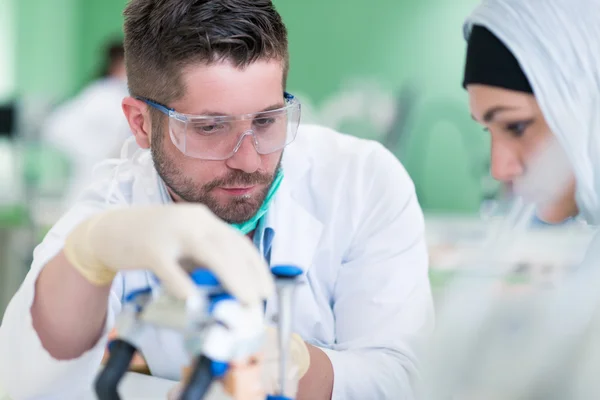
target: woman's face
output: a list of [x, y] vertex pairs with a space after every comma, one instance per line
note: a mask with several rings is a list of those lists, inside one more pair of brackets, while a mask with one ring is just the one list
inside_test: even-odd
[[493, 178], [504, 183], [517, 194], [537, 204], [539, 217], [547, 222], [554, 223], [560, 222], [578, 213], [575, 197], [575, 180], [570, 166], [562, 149], [556, 141], [542, 113], [534, 96], [526, 93], [478, 84], [467, 85], [470, 102], [470, 107], [473, 118], [491, 134], [491, 171]]

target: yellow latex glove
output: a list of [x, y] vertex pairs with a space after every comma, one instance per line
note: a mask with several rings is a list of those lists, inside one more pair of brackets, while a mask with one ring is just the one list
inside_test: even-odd
[[135, 206], [106, 211], [85, 221], [75, 228], [67, 238], [64, 253], [71, 264], [91, 283], [101, 286], [111, 284], [117, 272], [123, 270], [147, 269], [152, 271], [172, 295], [185, 300], [197, 293], [196, 287], [181, 264], [182, 259], [192, 261], [194, 265], [210, 269], [230, 293], [244, 303], [254, 305], [259, 304], [273, 292], [274, 288], [272, 276], [267, 266], [249, 239], [219, 219], [205, 205], [193, 204], [173, 204], [152, 206]]
[[[306, 374], [310, 365], [310, 355], [307, 347], [305, 343], [299, 335], [293, 333], [290, 339], [290, 349], [288, 355], [288, 364], [286, 367], [286, 389], [284, 395], [291, 398], [295, 398], [297, 392], [299, 380]], [[273, 327], [268, 327], [267, 330], [263, 362], [263, 385], [267, 394], [272, 394], [279, 393], [279, 353], [278, 330]]]

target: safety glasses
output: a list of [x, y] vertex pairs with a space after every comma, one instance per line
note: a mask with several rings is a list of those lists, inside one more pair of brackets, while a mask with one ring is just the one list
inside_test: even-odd
[[184, 154], [190, 157], [207, 160], [225, 160], [231, 157], [236, 153], [247, 136], [251, 139], [252, 143], [259, 154], [265, 155], [281, 150], [295, 139], [300, 121], [301, 107], [299, 102], [292, 94], [284, 93], [285, 106], [281, 108], [257, 113], [234, 116], [212, 116], [192, 115], [179, 113], [174, 110], [152, 100], [140, 97], [138, 99], [167, 115], [169, 119], [169, 130], [172, 143]]

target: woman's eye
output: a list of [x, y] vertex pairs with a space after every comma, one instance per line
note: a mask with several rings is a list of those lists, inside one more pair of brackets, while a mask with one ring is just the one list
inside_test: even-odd
[[531, 123], [531, 121], [524, 121], [526, 122], [521, 122], [511, 123], [507, 125], [506, 125], [505, 129], [513, 135], [513, 136], [518, 137], [522, 137], [525, 132]]

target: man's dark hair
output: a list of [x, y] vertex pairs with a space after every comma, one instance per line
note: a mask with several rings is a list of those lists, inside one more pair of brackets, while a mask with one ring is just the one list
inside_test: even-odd
[[210, 64], [227, 60], [240, 69], [256, 61], [276, 59], [282, 61], [285, 81], [289, 62], [286, 26], [270, 0], [131, 0], [124, 11], [125, 55], [129, 89], [132, 96], [141, 96], [166, 104], [182, 97], [186, 93], [181, 78], [182, 69], [196, 63]]

